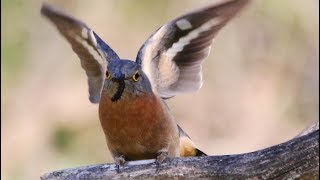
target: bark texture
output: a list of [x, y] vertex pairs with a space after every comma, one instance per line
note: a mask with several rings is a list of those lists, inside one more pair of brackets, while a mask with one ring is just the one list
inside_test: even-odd
[[214, 156], [201, 157], [179, 158], [168, 159], [158, 167], [153, 160], [134, 161], [126, 163], [125, 167], [121, 168], [120, 173], [116, 173], [116, 166], [112, 164], [93, 165], [75, 168], [59, 170], [45, 174], [41, 177], [42, 180], [65, 179], [71, 180], [76, 179], [319, 179], [319, 122], [317, 122], [294, 138], [290, 141], [261, 150], [249, 153], [232, 155]]

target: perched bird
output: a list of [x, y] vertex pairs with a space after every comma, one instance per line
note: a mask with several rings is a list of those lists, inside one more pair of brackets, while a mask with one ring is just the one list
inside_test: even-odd
[[196, 147], [187, 134], [179, 127], [166, 104], [165, 100], [181, 93], [191, 92], [199, 89], [202, 85], [202, 78], [201, 65], [204, 59], [208, 56], [212, 42], [218, 31], [247, 4], [249, 0], [224, 0], [224, 1], [187, 14], [168, 22], [162, 26], [149, 37], [139, 50], [135, 61], [121, 59], [96, 33], [85, 24], [79, 20], [58, 10], [47, 4], [42, 4], [41, 13], [51, 21], [71, 45], [74, 52], [79, 56], [81, 64], [87, 75], [89, 87], [89, 100], [93, 103], [99, 103], [99, 117], [107, 142], [108, 147], [117, 165], [123, 165], [125, 161], [156, 158], [157, 162], [161, 163], [166, 157], [191, 156], [199, 156], [206, 155]]

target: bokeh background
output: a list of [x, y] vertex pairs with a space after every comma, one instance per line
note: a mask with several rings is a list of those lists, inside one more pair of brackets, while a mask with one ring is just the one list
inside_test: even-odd
[[[210, 55], [203, 64], [204, 86], [197, 92], [178, 96], [167, 101], [178, 122], [202, 150], [210, 155], [233, 154], [253, 151], [271, 146], [289, 140], [311, 123], [319, 119], [319, 0], [256, 0], [224, 28], [216, 38]], [[54, 170], [85, 165], [112, 162], [98, 118], [98, 106], [91, 104], [88, 99], [86, 75], [82, 69], [78, 58], [52, 24], [40, 16], [41, 0], [1, 0], [1, 7], [1, 130], [1, 177], [5, 179], [38, 179], [41, 174]], [[134, 59], [139, 48], [149, 35], [165, 22], [192, 10], [214, 3], [214, 0], [174, 0], [151, 1], [147, 0], [51, 0], [50, 2], [85, 22], [117, 52], [121, 58]]]

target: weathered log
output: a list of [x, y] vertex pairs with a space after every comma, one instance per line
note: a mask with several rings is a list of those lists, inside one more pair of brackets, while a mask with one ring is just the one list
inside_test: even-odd
[[297, 178], [302, 179], [319, 179], [319, 122], [304, 131], [290, 141], [261, 150], [249, 153], [233, 155], [211, 156], [203, 157], [175, 158], [164, 160], [166, 161], [157, 167], [154, 160], [131, 161], [126, 163], [125, 167], [121, 168], [120, 173], [116, 173], [116, 166], [112, 164], [93, 165], [56, 171], [45, 174], [41, 178], [42, 180], [63, 179], [141, 179], [293, 179]]

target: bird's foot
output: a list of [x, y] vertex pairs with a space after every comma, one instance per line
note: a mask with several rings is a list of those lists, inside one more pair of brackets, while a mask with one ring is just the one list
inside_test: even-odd
[[159, 167], [162, 162], [168, 157], [168, 151], [159, 151], [159, 152], [156, 159], [156, 172], [160, 171], [159, 170]]
[[121, 156], [114, 157], [114, 159], [117, 169], [116, 168], [117, 173], [120, 173], [120, 166], [124, 166], [125, 162], [125, 158], [122, 154]]

